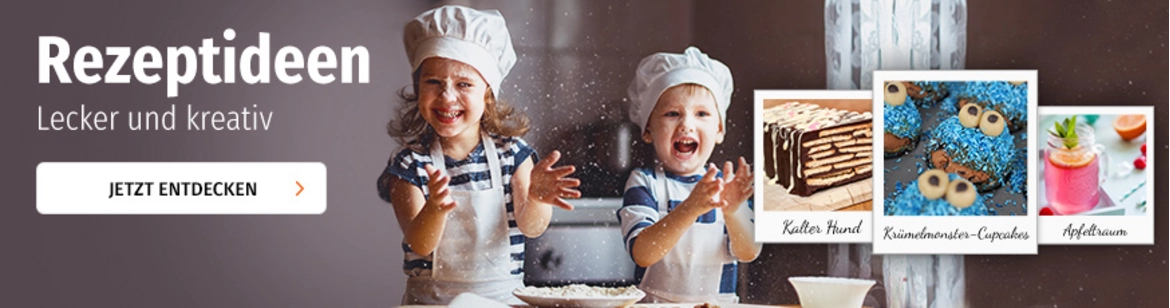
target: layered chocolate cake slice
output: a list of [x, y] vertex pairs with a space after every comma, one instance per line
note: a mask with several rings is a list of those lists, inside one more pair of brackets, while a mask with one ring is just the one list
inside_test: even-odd
[[861, 113], [822, 107], [814, 104], [797, 102], [788, 102], [781, 105], [765, 109], [763, 113], [764, 125], [764, 163], [765, 173], [771, 183], [785, 187], [790, 194], [808, 196], [820, 190], [837, 186], [870, 177], [872, 173], [872, 116], [869, 112]]

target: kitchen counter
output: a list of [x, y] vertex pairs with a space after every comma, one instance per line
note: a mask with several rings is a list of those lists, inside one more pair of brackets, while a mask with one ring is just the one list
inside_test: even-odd
[[616, 215], [617, 210], [622, 206], [623, 199], [619, 197], [609, 197], [607, 198], [589, 198], [571, 199], [567, 201], [574, 206], [574, 210], [569, 211], [558, 208], [554, 208], [551, 218], [550, 225], [578, 225], [621, 226]]

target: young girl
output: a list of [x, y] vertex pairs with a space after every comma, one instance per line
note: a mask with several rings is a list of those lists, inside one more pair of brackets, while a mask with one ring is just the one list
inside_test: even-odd
[[627, 248], [638, 267], [639, 287], [647, 293], [645, 302], [695, 302], [714, 301], [730, 304], [739, 301], [735, 293], [737, 261], [754, 261], [762, 246], [754, 242], [754, 220], [749, 199], [753, 192], [750, 168], [741, 156], [737, 171], [730, 162], [725, 162], [722, 173], [708, 161], [716, 145], [723, 142], [725, 116], [733, 89], [731, 71], [724, 65], [691, 46], [682, 54], [658, 53], [644, 58], [638, 66], [634, 81], [630, 87], [630, 117], [643, 128], [643, 140], [653, 146], [657, 163], [654, 168], [633, 170], [627, 182], [623, 205], [618, 212]]
[[525, 237], [537, 237], [548, 227], [552, 205], [571, 210], [572, 206], [561, 198], [579, 198], [578, 180], [565, 177], [575, 171], [573, 166], [551, 167], [560, 157], [556, 150], [539, 164], [532, 148], [518, 137], [527, 131], [527, 119], [496, 98], [502, 88], [500, 84], [516, 60], [504, 19], [496, 10], [483, 11], [457, 6], [445, 6], [424, 13], [407, 24], [404, 37], [406, 52], [413, 69], [414, 95], [401, 94], [407, 106], [397, 121], [391, 122], [390, 133], [406, 147], [393, 157], [377, 183], [383, 199], [391, 202], [403, 233], [404, 270], [408, 277], [403, 304], [446, 304], [458, 294], [468, 292], [505, 302], [520, 304], [510, 293], [523, 285], [523, 257]]

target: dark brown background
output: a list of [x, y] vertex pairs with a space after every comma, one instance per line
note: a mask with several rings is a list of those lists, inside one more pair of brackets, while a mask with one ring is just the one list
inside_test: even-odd
[[[135, 1], [38, 1], [7, 4], [0, 14], [0, 84], [7, 108], [0, 115], [3, 163], [0, 194], [0, 306], [391, 306], [399, 302], [405, 278], [401, 271], [400, 232], [388, 205], [377, 198], [372, 184], [395, 146], [383, 131], [397, 90], [409, 83], [409, 67], [400, 46], [405, 21], [439, 2], [433, 1], [213, 1], [191, 2]], [[726, 63], [735, 74], [736, 90], [728, 117], [730, 142], [720, 146], [714, 161], [747, 154], [752, 89], [819, 89], [825, 87], [822, 1], [524, 1], [465, 1], [482, 8], [499, 8], [508, 20], [521, 61], [506, 81], [503, 96], [532, 115], [534, 130], [528, 137], [542, 154], [557, 148], [583, 155], [568, 138], [602, 118], [625, 118], [621, 103], [637, 60], [653, 51], [675, 51], [693, 44]], [[1158, 115], [1167, 114], [1167, 3], [1163, 1], [1036, 1], [982, 0], [969, 3], [967, 69], [1039, 69], [1040, 105], [1156, 105]], [[328, 211], [318, 216], [40, 216], [35, 209], [35, 166], [40, 161], [323, 161], [329, 169]], [[36, 36], [62, 35], [74, 46], [196, 46], [203, 37], [219, 37], [227, 26], [237, 31], [234, 47], [254, 44], [257, 31], [271, 32], [273, 46], [294, 45], [306, 52], [313, 46], [366, 46], [372, 52], [370, 85], [205, 85], [198, 81], [180, 88], [180, 97], [166, 99], [164, 85], [41, 85], [36, 83]], [[1158, 164], [1156, 246], [1041, 247], [1037, 256], [967, 256], [968, 296], [975, 307], [1079, 306], [1166, 307], [1167, 279], [1166, 163]], [[37, 132], [36, 107], [68, 111], [83, 103], [89, 108], [116, 110], [155, 110], [173, 103], [211, 110], [230, 110], [254, 104], [277, 113], [271, 132]], [[824, 274], [827, 245], [767, 245], [760, 260], [745, 267], [747, 302], [795, 303], [795, 295], [784, 277]], [[1154, 158], [1166, 162], [1166, 138], [1160, 136]], [[1151, 128], [1166, 133], [1163, 120]]]
[[[1156, 160], [1166, 162], [1167, 66], [1167, 3], [1163, 1], [1034, 1], [983, 0], [969, 1], [966, 69], [1039, 69], [1039, 105], [1154, 105], [1158, 119], [1152, 128], [1158, 132]], [[1157, 215], [1154, 246], [1041, 246], [1036, 256], [970, 256], [966, 257], [967, 295], [972, 307], [1167, 307], [1167, 185], [1166, 169], [1160, 166], [1155, 177]], [[731, 52], [740, 56], [725, 59], [736, 73], [737, 88], [767, 88], [819, 89], [825, 86], [823, 3], [819, 1], [754, 2], [749, 8], [728, 7], [720, 3], [698, 1], [695, 10], [711, 17], [696, 19], [696, 40], [710, 46], [708, 52], [720, 54]], [[749, 291], [745, 302], [795, 303], [795, 292], [782, 277], [825, 274], [828, 245], [766, 245], [759, 261], [749, 265]]]

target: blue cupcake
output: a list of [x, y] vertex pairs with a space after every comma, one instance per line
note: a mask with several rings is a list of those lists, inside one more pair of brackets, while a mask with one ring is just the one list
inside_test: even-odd
[[1022, 129], [1028, 121], [1027, 86], [1025, 82], [991, 81], [972, 81], [970, 82], [962, 82], [950, 83], [947, 87], [950, 91], [953, 103], [944, 103], [942, 109], [949, 114], [955, 114], [967, 104], [974, 103], [984, 110], [994, 110], [1000, 113], [1006, 120], [1007, 126], [1014, 131]]
[[913, 149], [921, 135], [922, 118], [917, 108], [917, 102], [908, 96], [905, 84], [901, 82], [886, 83], [885, 89], [883, 114], [884, 132], [884, 149], [885, 157], [895, 157]]
[[993, 215], [987, 204], [989, 199], [979, 194], [972, 183], [955, 174], [948, 174], [938, 169], [932, 169], [921, 174], [917, 180], [913, 181], [906, 187], [894, 192], [893, 197], [885, 200], [885, 215], [890, 216], [984, 216]]
[[948, 97], [949, 91], [948, 86], [949, 82], [931, 81], [915, 81], [913, 82], [903, 82], [907, 90], [907, 94], [919, 103], [916, 107], [923, 108], [928, 108], [932, 107], [944, 98]]
[[1027, 154], [1026, 149], [1019, 149], [1016, 153], [1012, 165], [1012, 170], [1007, 183], [1007, 191], [1014, 194], [1025, 194], [1027, 191]]
[[1015, 141], [1006, 125], [1005, 117], [994, 110], [983, 111], [978, 104], [967, 104], [957, 114], [940, 123], [932, 130], [925, 148], [930, 166], [961, 176], [977, 186], [980, 191], [987, 191], [1001, 186], [1013, 167], [1012, 162], [1016, 155]]

